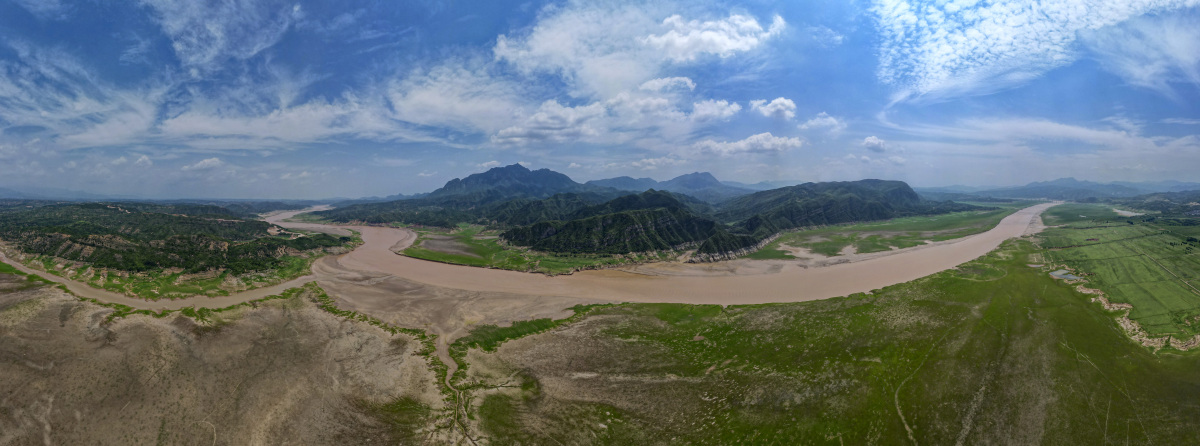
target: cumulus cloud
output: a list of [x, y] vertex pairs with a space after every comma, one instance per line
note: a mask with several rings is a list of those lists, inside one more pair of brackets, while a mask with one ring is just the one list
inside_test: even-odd
[[592, 120], [604, 114], [606, 110], [602, 104], [596, 103], [584, 106], [572, 107], [563, 106], [556, 101], [552, 100], [543, 103], [536, 113], [531, 116], [520, 125], [509, 127], [501, 130], [491, 138], [493, 142], [504, 144], [524, 144], [532, 142], [561, 142], [573, 140], [590, 135], [595, 135], [599, 132], [587, 123]]
[[201, 171], [210, 170], [222, 166], [224, 163], [218, 158], [214, 157], [212, 158], [205, 159], [190, 165], [185, 165], [180, 169], [184, 171]]
[[689, 77], [668, 77], [664, 78], [658, 78], [647, 81], [639, 87], [641, 90], [652, 91], [660, 91], [686, 88], [690, 91], [695, 89], [695, 84]]
[[488, 161], [483, 163], [477, 164], [477, 167], [481, 169], [488, 169], [501, 166], [501, 164], [499, 161], [494, 160]]
[[718, 120], [726, 119], [731, 117], [741, 110], [741, 106], [737, 103], [733, 103], [723, 100], [710, 100], [712, 99], [694, 103], [691, 117], [695, 120], [699, 121]]
[[678, 159], [667, 157], [660, 157], [656, 158], [646, 158], [632, 162], [631, 167], [646, 171], [658, 169], [660, 167], [668, 167], [682, 164], [684, 162]]
[[753, 17], [738, 15], [711, 21], [687, 20], [677, 15], [669, 15], [667, 6], [652, 4], [617, 4], [606, 2], [573, 2], [563, 6], [545, 7], [534, 26], [499, 36], [493, 50], [495, 59], [509, 64], [524, 74], [548, 73], [557, 75], [572, 88], [575, 96], [596, 96], [608, 98], [621, 92], [635, 89], [662, 76], [665, 67], [673, 63], [691, 61], [705, 55], [714, 55], [724, 58], [755, 49], [768, 39], [779, 34], [787, 25], [777, 16], [767, 30]]
[[828, 115], [825, 111], [799, 125], [798, 128], [802, 130], [824, 130], [830, 133], [835, 134], [839, 133], [847, 127], [846, 123], [841, 119]]
[[662, 25], [670, 30], [660, 35], [650, 35], [643, 39], [647, 45], [661, 49], [667, 57], [675, 61], [690, 61], [705, 55], [715, 55], [725, 58], [753, 49], [769, 38], [779, 35], [787, 25], [781, 16], [775, 15], [769, 28], [765, 29], [752, 17], [736, 14], [722, 20], [702, 21], [697, 20], [685, 21], [680, 15], [673, 15], [663, 20]]
[[862, 141], [861, 145], [865, 148], [872, 151], [877, 152], [884, 152], [886, 149], [886, 142], [883, 140], [875, 136], [868, 136]]
[[143, 168], [152, 167], [154, 163], [149, 157], [145, 155], [141, 155], [133, 164], [134, 166]]
[[895, 100], [923, 97], [937, 98], [986, 93], [1028, 81], [1051, 69], [1071, 63], [1079, 56], [1073, 47], [1080, 33], [1113, 25], [1142, 14], [1195, 5], [1195, 0], [1154, 0], [1081, 3], [1069, 0], [996, 2], [911, 0], [876, 0], [873, 9], [880, 38], [878, 78], [900, 88]]
[[773, 117], [783, 119], [792, 119], [795, 115], [796, 105], [791, 99], [780, 97], [768, 102], [765, 100], [755, 100], [750, 102], [751, 109], [758, 112], [767, 117]]
[[745, 139], [738, 141], [720, 142], [712, 140], [702, 140], [692, 146], [701, 153], [725, 156], [744, 154], [761, 154], [780, 153], [788, 150], [800, 148], [803, 144], [803, 140], [795, 137], [777, 137], [768, 132], [750, 136]]
[[577, 169], [582, 167], [583, 166], [577, 163], [573, 162], [566, 166], [570, 169]]

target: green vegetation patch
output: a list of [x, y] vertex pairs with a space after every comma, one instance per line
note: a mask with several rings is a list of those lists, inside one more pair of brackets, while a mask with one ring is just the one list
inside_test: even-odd
[[1131, 304], [1129, 318], [1138, 323], [1152, 336], [1170, 335], [1180, 339], [1200, 334], [1200, 293], [1195, 290], [1200, 281], [1200, 242], [1171, 231], [1172, 227], [1159, 226], [1152, 223], [1117, 218], [1109, 221], [1077, 221], [1060, 228], [1047, 229], [1041, 236], [1043, 246], [1049, 250], [1044, 255], [1048, 263], [1069, 267], [1088, 282], [1088, 287], [1102, 290], [1111, 302]]
[[1120, 217], [1117, 213], [1113, 211], [1112, 205], [1076, 203], [1065, 203], [1047, 209], [1042, 215], [1043, 222], [1047, 225], [1052, 226], [1083, 222], [1115, 219]]
[[[955, 212], [941, 215], [904, 217], [884, 221], [831, 226], [787, 232], [748, 257], [752, 259], [786, 259], [795, 258], [782, 249], [781, 245], [802, 247], [823, 256], [838, 256], [847, 246], [853, 246], [856, 252], [866, 253], [901, 249], [925, 244], [927, 240], [932, 242], [948, 240], [974, 235], [992, 229], [1004, 218], [1022, 208], [1013, 205], [991, 210]], [[1015, 204], [1024, 205], [1033, 203], [1021, 202]]]
[[479, 409], [483, 427], [493, 444], [534, 444], [575, 437], [578, 430], [613, 426], [582, 410], [598, 400], [616, 409], [639, 444], [988, 444], [1180, 444], [1195, 441], [1194, 420], [1200, 418], [1200, 408], [1191, 402], [1200, 395], [1200, 355], [1188, 353], [1156, 354], [1129, 339], [1098, 304], [1037, 268], [1026, 266], [1030, 255], [1041, 251], [1028, 242], [1010, 241], [998, 251], [956, 269], [866, 294], [804, 303], [722, 307], [701, 305], [633, 304], [591, 310], [583, 321], [540, 334], [514, 351], [498, 348], [497, 357], [521, 360], [510, 365], [535, 380], [555, 380], [554, 390], [542, 389], [537, 398], [487, 395]]

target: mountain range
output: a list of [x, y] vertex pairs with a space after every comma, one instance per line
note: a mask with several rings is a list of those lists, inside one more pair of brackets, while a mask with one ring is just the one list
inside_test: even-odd
[[718, 180], [711, 174], [707, 172], [696, 172], [676, 177], [670, 180], [660, 182], [649, 178], [633, 178], [626, 176], [607, 179], [589, 181], [584, 184], [635, 192], [642, 192], [652, 189], [663, 190], [688, 195], [715, 204], [732, 198], [753, 193], [756, 189], [732, 186]]
[[803, 184], [759, 191], [725, 185], [708, 173], [697, 172], [661, 182], [646, 178], [621, 177], [578, 184], [565, 175], [546, 169], [532, 171], [516, 163], [453, 180], [424, 197], [379, 203], [353, 204], [316, 214], [336, 222], [397, 223], [450, 227], [463, 223], [480, 224], [504, 230], [500, 237], [512, 244], [550, 252], [611, 254], [674, 249], [683, 246], [695, 246], [697, 253], [712, 259], [753, 247], [779, 231], [798, 227], [977, 209], [973, 206], [924, 200], [904, 182], [877, 180]]

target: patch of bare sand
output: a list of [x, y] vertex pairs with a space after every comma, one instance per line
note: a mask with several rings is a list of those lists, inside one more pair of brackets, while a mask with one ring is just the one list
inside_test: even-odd
[[[553, 296], [592, 300], [729, 304], [744, 304], [814, 300], [863, 292], [909, 281], [953, 267], [983, 255], [999, 246], [1003, 241], [1026, 233], [1034, 217], [1056, 203], [1046, 203], [1021, 210], [1005, 218], [992, 230], [965, 238], [883, 253], [855, 254], [845, 262], [818, 268], [780, 267], [778, 273], [746, 275], [672, 275], [652, 276], [636, 272], [613, 270], [586, 271], [567, 276], [546, 277], [541, 275], [490, 269], [483, 269], [423, 261], [395, 255], [393, 249], [403, 248], [415, 238], [413, 232], [400, 228], [358, 227], [365, 242], [363, 246], [338, 258], [339, 264], [349, 270], [378, 272], [433, 286], [470, 291], [507, 293], [530, 296]], [[717, 271], [736, 265], [697, 265], [700, 270]]]

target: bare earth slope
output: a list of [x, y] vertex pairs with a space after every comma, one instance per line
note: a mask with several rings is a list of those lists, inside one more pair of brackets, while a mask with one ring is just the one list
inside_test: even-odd
[[[82, 301], [50, 286], [14, 292], [0, 292], [0, 427], [0, 444], [361, 444], [365, 441], [411, 442], [430, 428], [431, 421], [414, 415], [410, 431], [402, 433], [377, 416], [373, 407], [403, 399], [436, 411], [443, 404], [426, 357], [416, 355], [422, 344], [403, 333], [395, 335], [361, 322], [349, 321], [320, 310], [302, 296], [223, 313], [226, 323], [202, 327], [185, 317], [174, 315], [159, 319], [140, 315], [102, 323], [112, 310]], [[22, 280], [19, 276], [0, 275], [0, 280]]]

